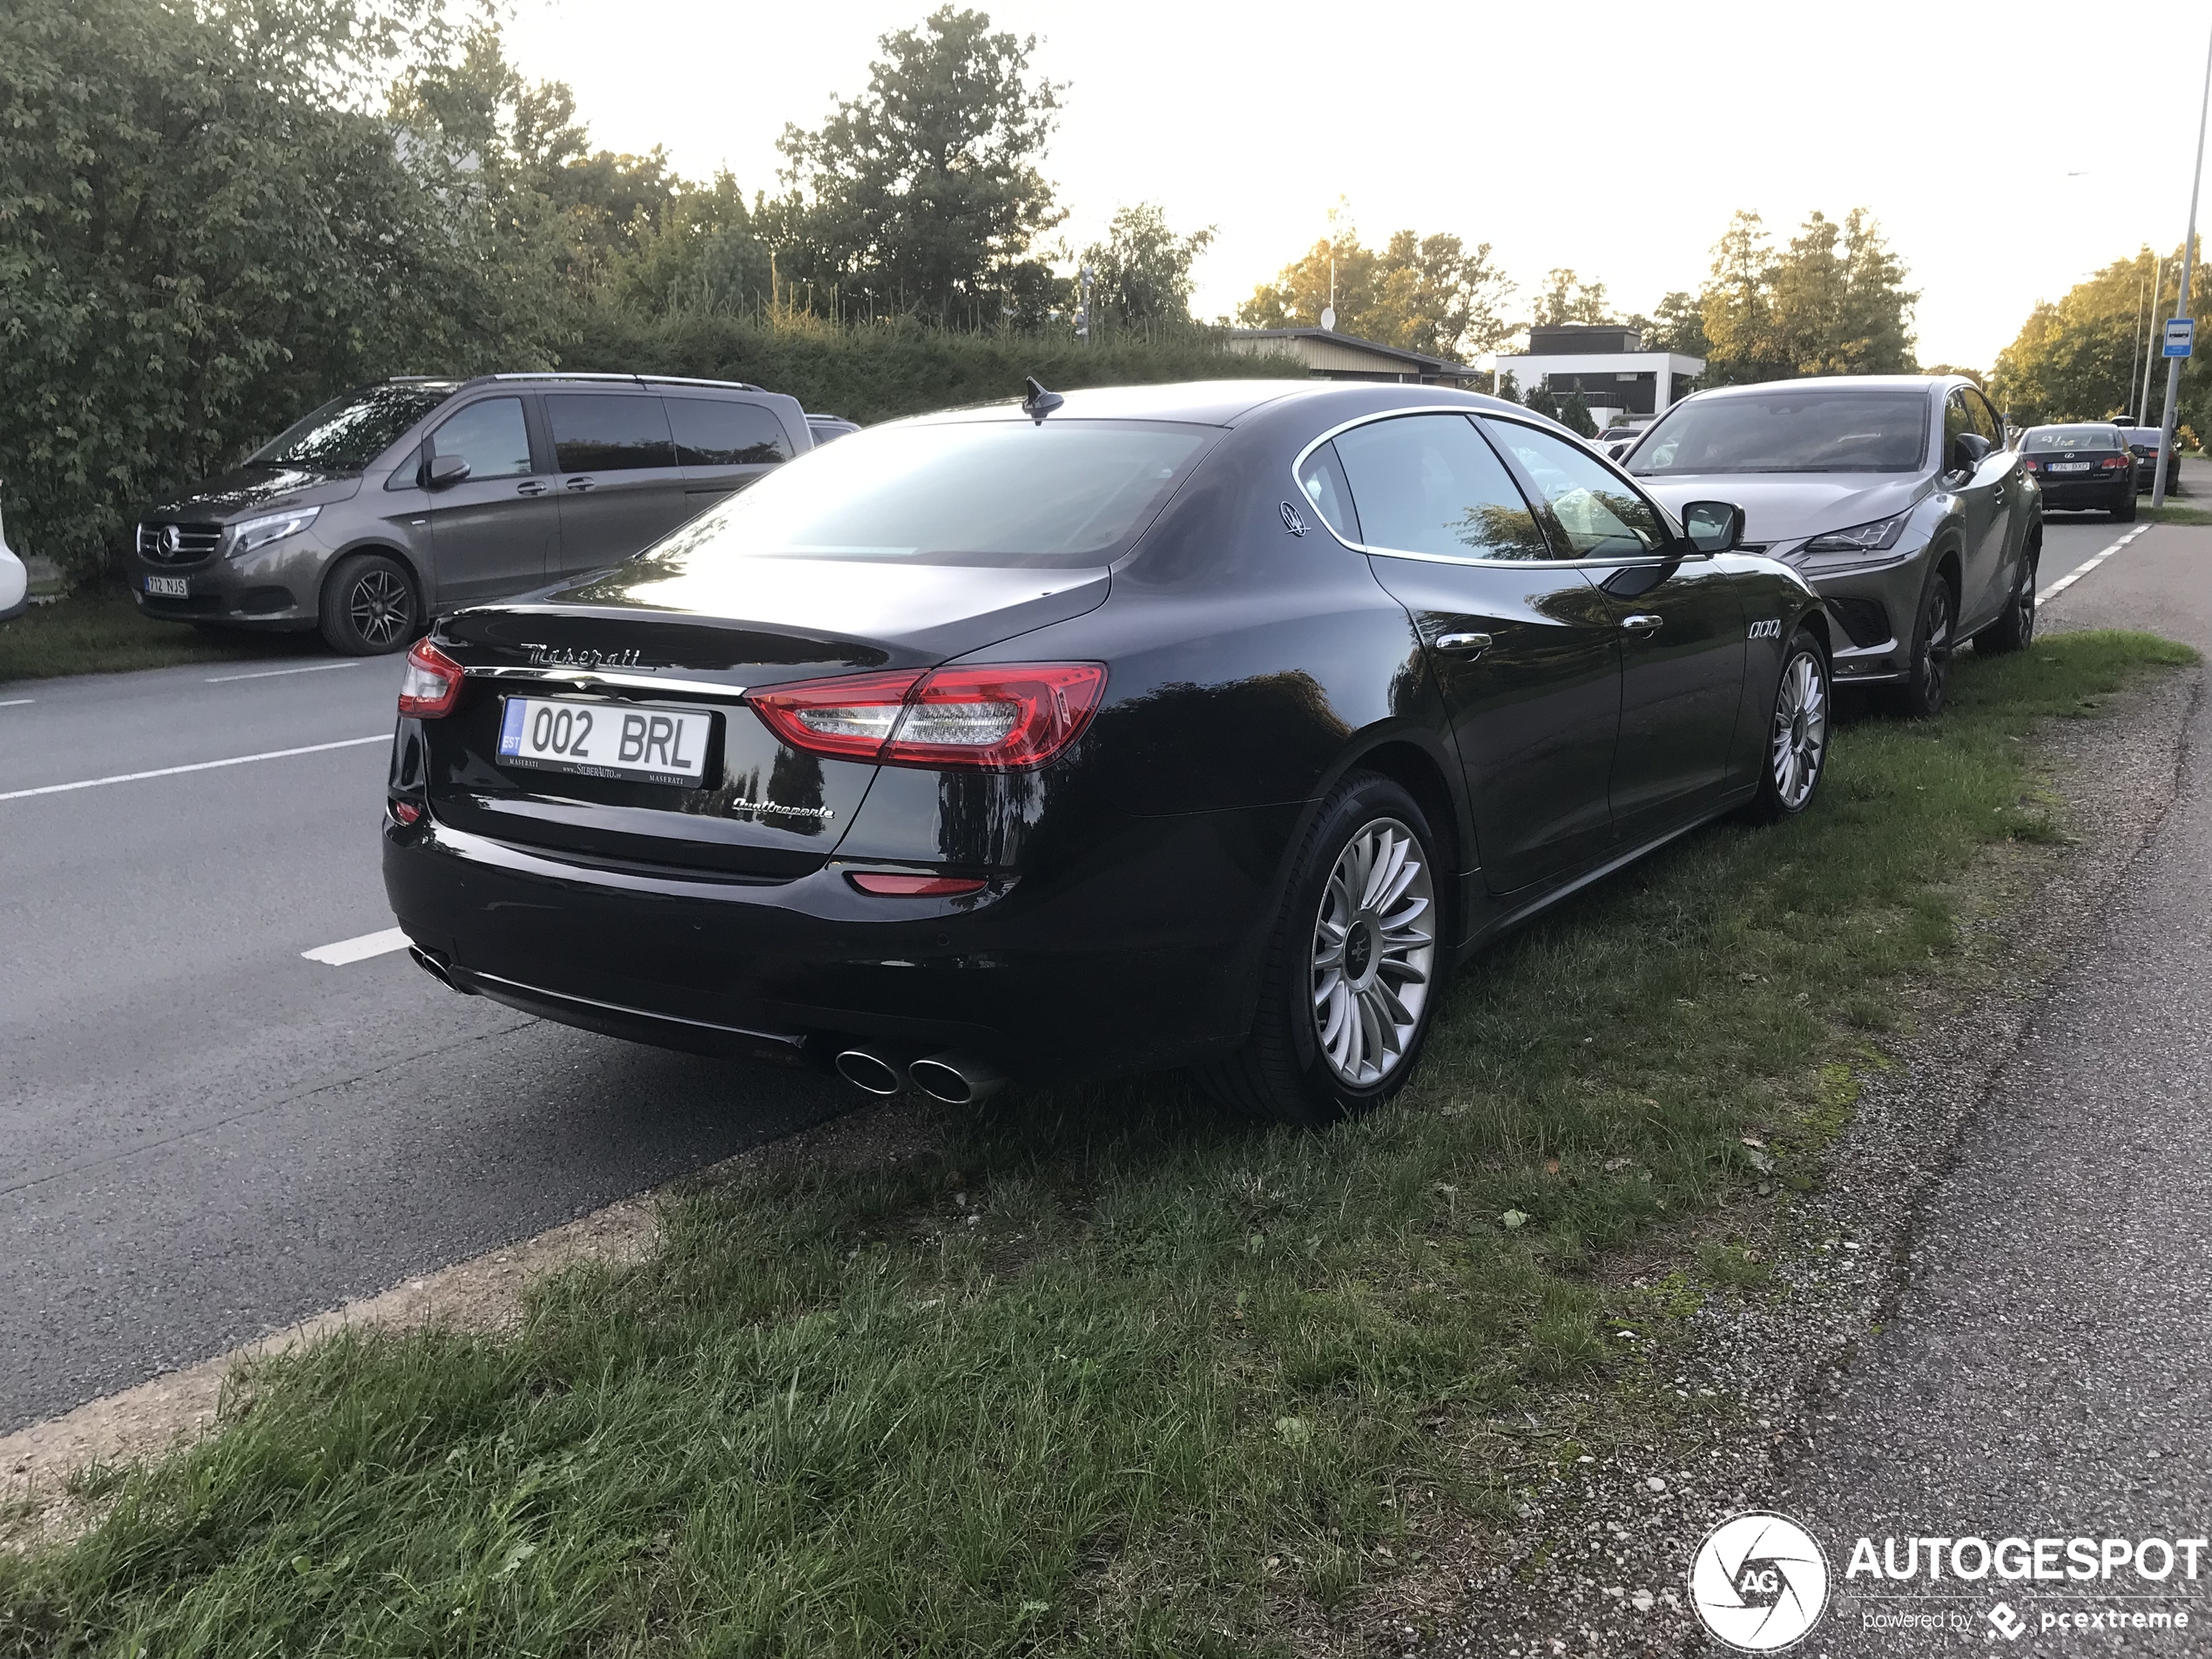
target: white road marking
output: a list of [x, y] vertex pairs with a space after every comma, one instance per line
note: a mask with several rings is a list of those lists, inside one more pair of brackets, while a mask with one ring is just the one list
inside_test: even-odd
[[2139, 526], [2100, 551], [2072, 571], [2040, 590], [2037, 595], [2037, 604], [2040, 605], [2074, 584], [2154, 526], [2147, 523]]
[[33, 698], [25, 698], [0, 701], [0, 707], [6, 707], [29, 705], [34, 702]]
[[65, 792], [115, 784], [212, 770], [266, 760], [315, 753], [370, 744], [391, 742], [389, 733], [198, 763], [3, 792], [0, 792], [0, 801]]
[[217, 684], [297, 674], [353, 668], [360, 664], [353, 660], [208, 678], [206, 683]]
[[333, 966], [343, 966], [405, 948], [409, 941], [401, 928], [392, 928], [333, 943], [300, 953], [305, 959]]

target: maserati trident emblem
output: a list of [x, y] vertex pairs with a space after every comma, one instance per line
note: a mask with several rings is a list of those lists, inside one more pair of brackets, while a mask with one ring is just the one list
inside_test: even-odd
[[1306, 533], [1306, 524], [1298, 512], [1288, 501], [1281, 503], [1281, 516], [1285, 529], [1294, 536], [1301, 537]]

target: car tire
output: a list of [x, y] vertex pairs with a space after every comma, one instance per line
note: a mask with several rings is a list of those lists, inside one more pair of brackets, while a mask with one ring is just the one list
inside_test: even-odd
[[1833, 701], [1832, 676], [1827, 653], [1810, 630], [1799, 627], [1784, 653], [1766, 733], [1760, 785], [1747, 813], [1755, 822], [1771, 823], [1798, 815], [1811, 805], [1824, 774]]
[[2023, 651], [2033, 642], [2037, 617], [2037, 584], [2040, 550], [2040, 535], [2025, 550], [2013, 592], [2001, 617], [1974, 637], [1977, 652], [2000, 654]]
[[1946, 702], [1951, 656], [1954, 646], [1955, 604], [1948, 584], [1939, 568], [1930, 572], [1919, 608], [1904, 683], [1890, 688], [1888, 700], [1892, 711], [1908, 718], [1929, 718], [1940, 712]]
[[1413, 1071], [1432, 1022], [1440, 981], [1440, 897], [1448, 876], [1435, 856], [1436, 840], [1420, 806], [1402, 786], [1376, 774], [1354, 772], [1338, 786], [1318, 811], [1295, 856], [1287, 891], [1263, 960], [1254, 1024], [1242, 1049], [1200, 1074], [1211, 1093], [1252, 1116], [1315, 1128], [1370, 1110], [1399, 1092]]
[[2132, 489], [2126, 492], [2121, 500], [2110, 509], [2110, 520], [2116, 523], [2125, 523], [2135, 521], [2138, 514], [2136, 493]]
[[334, 651], [347, 656], [382, 655], [406, 649], [421, 631], [422, 606], [411, 574], [398, 560], [383, 554], [364, 553], [341, 560], [324, 583], [320, 604], [320, 634]]

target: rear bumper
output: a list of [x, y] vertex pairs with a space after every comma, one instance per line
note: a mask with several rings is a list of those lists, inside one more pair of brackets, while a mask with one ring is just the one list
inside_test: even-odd
[[388, 899], [407, 935], [454, 984], [570, 1025], [670, 1048], [775, 1058], [860, 1038], [982, 1052], [1011, 1074], [1036, 1076], [1146, 1070], [1193, 1062], [1233, 1049], [1249, 1026], [1259, 950], [1274, 911], [1278, 865], [1301, 808], [1292, 806], [1118, 821], [1076, 869], [1006, 878], [972, 899], [881, 899], [855, 892], [839, 862], [792, 881], [750, 882], [587, 867], [424, 819], [412, 827], [385, 825], [384, 870]]
[[2132, 470], [2114, 473], [2102, 478], [2056, 481], [2039, 475], [2043, 506], [2047, 510], [2095, 510], [2126, 506], [2137, 492], [2135, 473]]

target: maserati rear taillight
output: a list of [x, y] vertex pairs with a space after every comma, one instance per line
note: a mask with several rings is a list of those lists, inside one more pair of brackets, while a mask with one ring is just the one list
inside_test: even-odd
[[965, 895], [981, 891], [987, 884], [983, 879], [875, 872], [850, 872], [846, 880], [858, 890], [873, 895], [931, 897]]
[[427, 640], [418, 640], [408, 651], [397, 703], [400, 715], [420, 718], [442, 718], [452, 711], [464, 677], [463, 667]]
[[1014, 770], [1040, 766], [1059, 754], [1078, 736], [1100, 702], [1107, 675], [1103, 664], [962, 664], [921, 673], [872, 674], [776, 686], [751, 694], [746, 700], [785, 744], [806, 752], [912, 766]]

